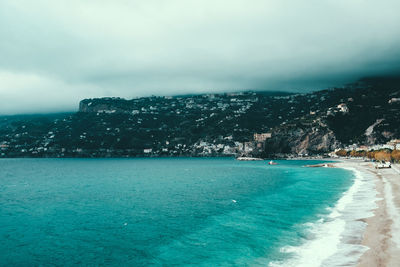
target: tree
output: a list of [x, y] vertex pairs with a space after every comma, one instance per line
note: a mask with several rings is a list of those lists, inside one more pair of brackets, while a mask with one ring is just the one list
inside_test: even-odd
[[350, 152], [350, 156], [353, 157], [365, 157], [367, 156], [367, 152], [365, 151], [358, 151], [354, 150]]
[[387, 151], [379, 151], [375, 153], [375, 159], [379, 161], [391, 161], [391, 153]]
[[377, 152], [373, 151], [368, 151], [367, 153], [367, 157], [370, 159], [374, 159], [375, 157], [375, 153]]
[[357, 151], [355, 150], [353, 150], [350, 152], [350, 156], [353, 157], [357, 157]]
[[367, 151], [362, 150], [364, 151], [359, 151], [358, 154], [359, 157], [363, 157], [363, 158], [367, 157]]
[[338, 156], [342, 157], [346, 157], [347, 155], [347, 151], [342, 149], [342, 150], [337, 151], [336, 154]]
[[394, 162], [400, 162], [400, 150], [393, 150], [391, 154], [391, 157]]

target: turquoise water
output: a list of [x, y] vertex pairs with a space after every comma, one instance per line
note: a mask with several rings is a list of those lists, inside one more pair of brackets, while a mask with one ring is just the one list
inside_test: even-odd
[[264, 162], [243, 162], [230, 159], [1, 159], [0, 167], [0, 265], [6, 266], [58, 265], [128, 265], [133, 266], [164, 265], [243, 266], [266, 265], [270, 262], [283, 261], [293, 255], [282, 251], [282, 247], [299, 245], [313, 238], [307, 230], [306, 223], [316, 221], [330, 212], [326, 208], [332, 208], [346, 190], [351, 186], [353, 179], [352, 173], [343, 169], [320, 168], [305, 168], [301, 166], [315, 162], [293, 161], [279, 161], [279, 165], [269, 166]]

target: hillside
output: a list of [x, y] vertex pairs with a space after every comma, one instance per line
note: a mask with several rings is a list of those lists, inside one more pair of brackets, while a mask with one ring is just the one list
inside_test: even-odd
[[[272, 139], [267, 140], [266, 149], [267, 154], [271, 155], [280, 154], [317, 154], [331, 151], [336, 148], [352, 144], [367, 145], [380, 144], [385, 143], [392, 139], [399, 138], [400, 134], [400, 78], [368, 78], [342, 88], [323, 92], [327, 93], [326, 97], [331, 98], [334, 94], [335, 104], [331, 100], [330, 107], [321, 109], [306, 115], [296, 118], [287, 124], [283, 123], [272, 130], [274, 134]], [[322, 92], [317, 92], [307, 95], [311, 97]]]
[[[129, 100], [118, 98], [85, 99], [79, 103], [79, 112], [52, 115], [30, 116], [0, 116], [0, 157], [79, 157], [162, 156], [211, 156], [247, 154], [255, 154], [263, 156], [273, 156], [277, 154], [316, 154], [325, 153], [344, 145], [353, 143], [368, 144], [381, 143], [400, 136], [400, 78], [369, 78], [345, 87], [319, 91], [306, 94], [292, 94], [276, 92], [249, 92], [225, 94], [214, 94], [161, 97], [148, 97]], [[271, 137], [261, 144], [244, 143], [253, 140], [253, 133], [272, 133]]]

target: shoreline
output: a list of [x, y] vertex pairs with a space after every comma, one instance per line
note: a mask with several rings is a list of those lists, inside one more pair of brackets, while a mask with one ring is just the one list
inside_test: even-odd
[[311, 223], [316, 229], [316, 238], [295, 248], [297, 257], [291, 259], [283, 265], [270, 264], [270, 266], [346, 266], [369, 267], [400, 266], [400, 165], [394, 165], [388, 169], [375, 169], [374, 162], [368, 162], [358, 159], [346, 159], [340, 161], [303, 166], [311, 168], [319, 167], [344, 169], [351, 172], [354, 176], [353, 184], [344, 192], [327, 217], [321, 221]]
[[[327, 159], [327, 163], [312, 164], [304, 167], [316, 167], [339, 168], [351, 171], [355, 177], [353, 183], [341, 197], [326, 220], [319, 224], [313, 223], [320, 228], [318, 232], [325, 243], [317, 242], [307, 244], [308, 259], [318, 255], [320, 264], [314, 265], [313, 263], [301, 266], [357, 266], [361, 267], [392, 266], [400, 266], [400, 166], [394, 163], [390, 169], [375, 169], [374, 163], [356, 159]], [[314, 255], [316, 250], [322, 248], [325, 254]], [[299, 266], [291, 264], [285, 266]], [[299, 248], [304, 250], [304, 246]], [[308, 159], [300, 159], [306, 161]]]
[[291, 266], [296, 267], [302, 266], [306, 267], [315, 266], [358, 266], [359, 259], [368, 251], [368, 247], [363, 244], [363, 238], [367, 225], [365, 219], [374, 216], [373, 210], [378, 207], [375, 203], [377, 199], [377, 192], [374, 185], [375, 179], [373, 176], [366, 173], [364, 167], [358, 166], [361, 161], [335, 161], [337, 162], [322, 163], [311, 165], [305, 165], [302, 167], [311, 168], [321, 167], [324, 168], [339, 168], [348, 171], [348, 175], [353, 176], [351, 185], [345, 190], [337, 201], [331, 207], [327, 208], [328, 214], [322, 215], [320, 219], [308, 222], [307, 225], [313, 238], [297, 246], [291, 246], [280, 248], [284, 252], [291, 252], [295, 255], [282, 263], [271, 262], [269, 266], [283, 266], [287, 267]]
[[[366, 207], [373, 213], [358, 220], [364, 224], [364, 228], [362, 232], [361, 240], [354, 242], [367, 250], [361, 254], [356, 264], [358, 267], [396, 266], [400, 266], [400, 173], [396, 165], [389, 169], [375, 169], [373, 163], [350, 159], [333, 164], [338, 168], [351, 169], [360, 172], [362, 176], [371, 178], [363, 185], [370, 193], [375, 194], [375, 198], [372, 203], [365, 203]], [[342, 242], [347, 242], [342, 235]]]

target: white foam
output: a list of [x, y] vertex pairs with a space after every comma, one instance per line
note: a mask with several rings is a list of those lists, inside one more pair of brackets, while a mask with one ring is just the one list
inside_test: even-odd
[[352, 266], [356, 264], [359, 258], [368, 248], [364, 246], [360, 245], [366, 225], [367, 224], [359, 220], [373, 216], [373, 211], [376, 207], [377, 193], [372, 175], [367, 173], [363, 173], [353, 168], [346, 169], [353, 171], [355, 175], [354, 183], [342, 196], [326, 218], [313, 223], [306, 224], [314, 238], [297, 247], [285, 247], [280, 250], [286, 253], [292, 253], [293, 257], [284, 262], [271, 262], [269, 266], [301, 266], [309, 267], [318, 266]]

